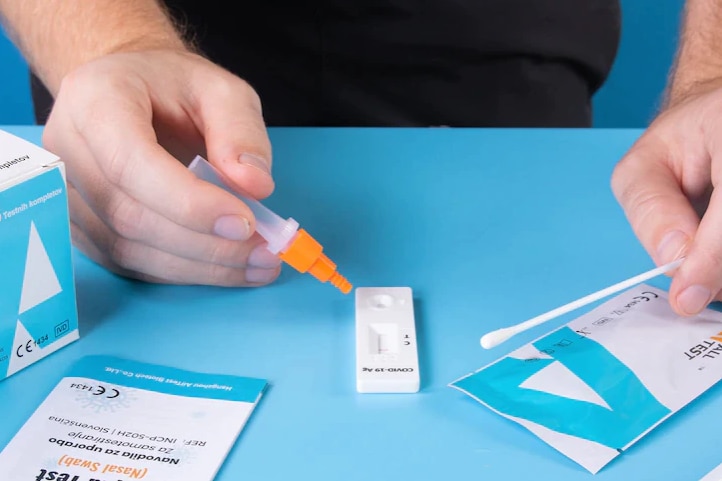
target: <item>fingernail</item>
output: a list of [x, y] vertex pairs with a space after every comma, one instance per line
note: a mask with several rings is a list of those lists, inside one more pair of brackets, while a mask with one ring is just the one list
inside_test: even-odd
[[661, 264], [665, 264], [673, 261], [678, 258], [684, 249], [688, 241], [688, 237], [683, 231], [675, 230], [666, 234], [662, 239], [657, 248], [657, 256]]
[[250, 236], [250, 225], [247, 219], [239, 216], [231, 215], [227, 215], [218, 218], [214, 225], [214, 233], [219, 236], [227, 239], [236, 241], [247, 240]]
[[677, 302], [680, 309], [684, 314], [691, 315], [699, 313], [703, 309], [711, 302], [712, 296], [711, 291], [705, 287], [700, 285], [694, 285], [688, 287], [681, 292], [677, 298]]
[[278, 256], [270, 252], [267, 248], [267, 244], [264, 243], [257, 246], [252, 250], [249, 256], [248, 261], [249, 266], [259, 268], [268, 269], [272, 269], [280, 265], [281, 261]]
[[239, 162], [244, 165], [248, 165], [258, 169], [267, 174], [270, 175], [270, 170], [269, 163], [260, 157], [252, 154], [245, 153], [240, 156]]
[[259, 283], [263, 284], [268, 283], [275, 279], [278, 273], [277, 269], [268, 269], [254, 268], [250, 268], [246, 270], [246, 280], [251, 283]]

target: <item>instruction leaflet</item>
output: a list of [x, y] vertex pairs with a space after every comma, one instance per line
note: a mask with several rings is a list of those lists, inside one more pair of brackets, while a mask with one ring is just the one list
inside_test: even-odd
[[263, 379], [197, 373], [103, 356], [93, 356], [81, 359], [59, 383], [0, 454], [0, 471], [6, 479], [17, 481], [49, 480], [68, 481], [126, 481], [140, 479], [151, 481], [209, 481], [213, 479], [267, 386]]

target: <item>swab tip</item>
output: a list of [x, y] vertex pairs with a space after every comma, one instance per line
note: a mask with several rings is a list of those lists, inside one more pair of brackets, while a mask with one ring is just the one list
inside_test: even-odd
[[480, 340], [480, 344], [482, 348], [487, 349], [494, 347], [489, 338], [489, 334], [485, 334], [487, 335], [482, 336]]
[[500, 344], [509, 338], [514, 334], [507, 328], [490, 332], [481, 337], [480, 342], [481, 347], [485, 349], [490, 349]]

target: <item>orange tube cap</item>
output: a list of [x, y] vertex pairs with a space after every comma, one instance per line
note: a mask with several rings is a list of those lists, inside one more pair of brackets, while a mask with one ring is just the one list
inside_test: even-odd
[[352, 289], [352, 284], [343, 276], [337, 272], [337, 266], [323, 252], [323, 247], [307, 232], [303, 229], [299, 229], [296, 235], [289, 245], [279, 256], [282, 260], [302, 273], [308, 272], [322, 282], [329, 282], [343, 293], [348, 294]]

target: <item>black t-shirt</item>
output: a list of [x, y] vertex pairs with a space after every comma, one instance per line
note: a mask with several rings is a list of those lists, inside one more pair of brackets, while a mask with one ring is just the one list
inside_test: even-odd
[[187, 28], [204, 54], [247, 80], [259, 93], [268, 125], [298, 125], [415, 126], [438, 125], [461, 126], [586, 126], [591, 122], [591, 97], [606, 78], [617, 52], [620, 30], [620, 7], [617, 0], [250, 0], [233, 4], [225, 0], [166, 0], [170, 13]]

